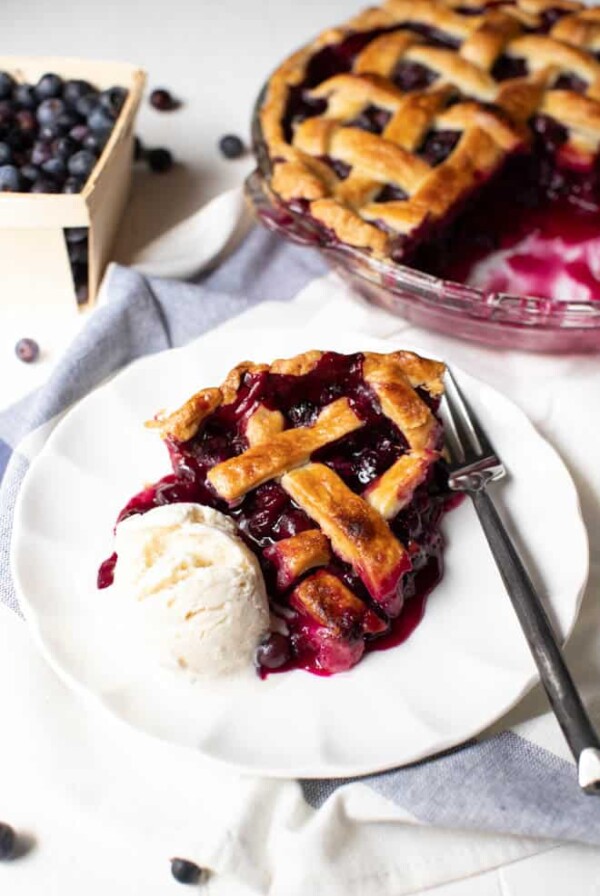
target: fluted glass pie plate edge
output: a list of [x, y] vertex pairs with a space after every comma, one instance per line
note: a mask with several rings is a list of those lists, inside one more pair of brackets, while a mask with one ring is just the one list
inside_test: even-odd
[[427, 329], [440, 331], [498, 348], [511, 348], [550, 353], [571, 353], [594, 352], [600, 350], [600, 301], [556, 301], [544, 298], [483, 291], [460, 283], [441, 279], [400, 264], [376, 259], [366, 250], [340, 243], [315, 221], [290, 209], [270, 188], [271, 162], [262, 132], [259, 114], [267, 88], [265, 84], [258, 97], [252, 118], [252, 138], [257, 166], [244, 183], [246, 194], [258, 219], [270, 230], [295, 243], [319, 250], [327, 262], [353, 288], [370, 302]]
[[[404, 645], [370, 654], [351, 671], [323, 679], [298, 670], [260, 680], [252, 671], [238, 686], [212, 689], [192, 684], [152, 663], [139, 651], [115, 595], [95, 589], [98, 564], [112, 551], [111, 532], [118, 511], [135, 489], [169, 471], [165, 445], [142, 424], [161, 407], [176, 407], [196, 388], [218, 382], [241, 357], [267, 361], [312, 349], [389, 351], [400, 346], [358, 334], [330, 333], [324, 341], [308, 330], [240, 329], [210, 333], [185, 347], [141, 359], [80, 402], [61, 421], [27, 473], [16, 508], [11, 563], [20, 603], [36, 642], [53, 667], [69, 685], [125, 723], [148, 734], [248, 772], [273, 776], [334, 777], [366, 774], [419, 760], [471, 738], [509, 710], [538, 679], [532, 660], [471, 505], [467, 501], [447, 515], [442, 529], [446, 542], [444, 578], [430, 596], [424, 619]], [[523, 539], [540, 591], [563, 638], [574, 625], [588, 573], [587, 539], [574, 484], [558, 455], [512, 402], [481, 382], [457, 371], [458, 378], [512, 473], [501, 487], [502, 504]], [[557, 565], [556, 556], [569, 559]]]

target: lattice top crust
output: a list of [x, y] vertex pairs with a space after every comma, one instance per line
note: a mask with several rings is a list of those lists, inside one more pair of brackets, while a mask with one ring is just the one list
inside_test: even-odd
[[271, 189], [282, 198], [308, 214], [344, 243], [368, 249], [375, 257], [389, 257], [394, 246], [430, 222], [439, 221], [497, 171], [510, 154], [527, 152], [533, 138], [532, 122], [551, 120], [566, 132], [560, 150], [564, 164], [580, 170], [599, 154], [600, 133], [600, 10], [566, 0], [475, 3], [471, 0], [387, 0], [380, 7], [368, 9], [344, 25], [327, 31], [283, 63], [270, 80], [260, 118], [272, 165]]
[[[244, 362], [231, 371], [220, 388], [205, 389], [191, 397], [179, 410], [150, 422], [167, 442], [179, 481], [193, 479], [202, 484], [204, 500], [236, 518], [261, 560], [273, 572], [273, 587], [281, 600], [338, 638], [362, 639], [382, 632], [403, 607], [402, 577], [412, 569], [417, 544], [401, 534], [400, 518], [420, 487], [425, 487], [440, 456], [443, 435], [435, 410], [443, 391], [444, 365], [403, 350], [385, 354], [367, 353], [345, 356], [329, 352], [312, 351], [268, 365]], [[257, 494], [268, 509], [277, 501], [287, 503], [277, 522], [253, 530]]]

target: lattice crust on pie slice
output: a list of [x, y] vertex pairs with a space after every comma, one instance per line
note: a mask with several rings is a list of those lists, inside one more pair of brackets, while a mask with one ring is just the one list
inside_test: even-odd
[[391, 615], [397, 615], [401, 607], [402, 599], [399, 587], [402, 575], [410, 569], [411, 564], [404, 547], [394, 535], [381, 515], [359, 496], [352, 492], [330, 468], [322, 464], [311, 463], [283, 476], [281, 481], [285, 490], [294, 500], [320, 527], [331, 543], [333, 551], [357, 572], [375, 601]]
[[[600, 21], [597, 11], [570, 0], [512, 0], [462, 4], [455, 0], [386, 0], [379, 8], [367, 10], [344, 25], [329, 30], [284, 62], [271, 78], [259, 118], [272, 164], [270, 187], [284, 201], [302, 209], [342, 243], [367, 250], [376, 257], [399, 259], [413, 236], [418, 243], [427, 228], [434, 229], [460, 211], [462, 204], [500, 171], [511, 156], [527, 153], [534, 140], [534, 119], [549, 118], [565, 131], [560, 166], [569, 158], [576, 173], [598, 155], [600, 143]], [[428, 138], [435, 144], [437, 135], [457, 137], [430, 156], [426, 149]]]
[[[172, 449], [175, 469], [183, 457], [186, 481], [193, 473], [197, 449], [217, 458], [225, 440], [235, 446], [224, 460], [208, 462], [202, 474], [203, 497], [245, 523], [242, 530], [253, 537], [253, 504], [263, 488], [272, 489], [263, 500], [281, 508], [288, 501], [288, 519], [298, 520], [301, 530], [286, 535], [289, 521], [266, 529], [262, 516], [259, 530], [270, 537], [256, 549], [274, 590], [274, 600], [290, 604], [309, 627], [311, 648], [325, 663], [356, 662], [363, 650], [355, 642], [381, 634], [403, 607], [403, 577], [411, 570], [413, 545], [410, 552], [391, 528], [394, 519], [411, 501], [416, 489], [424, 487], [440, 455], [441, 429], [433, 408], [443, 393], [444, 364], [404, 351], [343, 356], [312, 350], [290, 359], [280, 359], [269, 365], [244, 362], [230, 372], [221, 388], [202, 390], [171, 415], [152, 422]], [[349, 458], [365, 450], [369, 456], [369, 438], [382, 439], [389, 459], [366, 479], [347, 482], [335, 459], [346, 444]], [[319, 393], [329, 397], [313, 405]]]
[[301, 582], [290, 594], [290, 605], [320, 624], [329, 628], [338, 635], [350, 637], [366, 634], [372, 635], [379, 634], [387, 630], [389, 624], [366, 606], [339, 578], [324, 570], [320, 570]]
[[209, 471], [207, 478], [221, 498], [233, 503], [258, 485], [279, 476], [295, 467], [306, 464], [311, 454], [319, 448], [336, 440], [361, 427], [363, 423], [353, 410], [346, 398], [342, 398], [324, 408], [312, 426], [292, 429], [275, 434], [270, 439], [256, 443], [241, 455], [225, 461]]
[[316, 567], [327, 565], [331, 559], [331, 551], [327, 537], [319, 529], [310, 529], [288, 538], [281, 540], [265, 549], [265, 557], [276, 567], [277, 586], [280, 591], [286, 590], [307, 571]]

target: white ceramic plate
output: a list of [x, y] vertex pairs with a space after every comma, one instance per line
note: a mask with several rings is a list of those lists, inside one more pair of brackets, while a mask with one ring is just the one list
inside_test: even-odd
[[[504, 714], [536, 681], [534, 665], [469, 501], [447, 515], [444, 530], [447, 541], [445, 578], [429, 599], [425, 618], [406, 643], [392, 650], [371, 653], [352, 671], [323, 679], [299, 670], [261, 680], [251, 674], [241, 683], [214, 693], [153, 665], [139, 650], [110, 593], [95, 590], [97, 565], [112, 552], [111, 530], [119, 509], [143, 484], [169, 472], [168, 456], [158, 437], [141, 425], [161, 407], [174, 407], [196, 389], [219, 382], [230, 367], [246, 356], [261, 362], [316, 347], [389, 351], [391, 344], [351, 334], [331, 334], [320, 341], [303, 332], [268, 330], [209, 334], [189, 346], [138, 361], [76, 406], [60, 423], [27, 474], [17, 507], [12, 551], [13, 569], [22, 607], [47, 658], [63, 678], [136, 728], [252, 772], [276, 776], [326, 777], [365, 774], [414, 761], [467, 740]], [[574, 486], [560, 459], [512, 402], [482, 383], [457, 372], [460, 380], [512, 474], [497, 492], [523, 540], [536, 583], [564, 637], [574, 625], [588, 570], [587, 540]]]

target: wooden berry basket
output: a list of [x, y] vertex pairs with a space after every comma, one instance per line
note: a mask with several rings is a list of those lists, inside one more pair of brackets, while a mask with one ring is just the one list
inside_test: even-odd
[[[54, 72], [66, 79], [85, 79], [101, 90], [116, 85], [128, 89], [128, 95], [107, 143], [81, 193], [76, 194], [0, 193], [0, 305], [52, 303], [56, 305], [84, 308], [94, 304], [130, 189], [134, 142], [134, 122], [146, 81], [145, 72], [131, 64], [70, 58], [0, 56], [0, 69], [11, 73], [17, 81], [35, 83], [45, 72]], [[88, 227], [88, 301], [77, 306], [74, 285], [63, 230], [72, 227]]]

